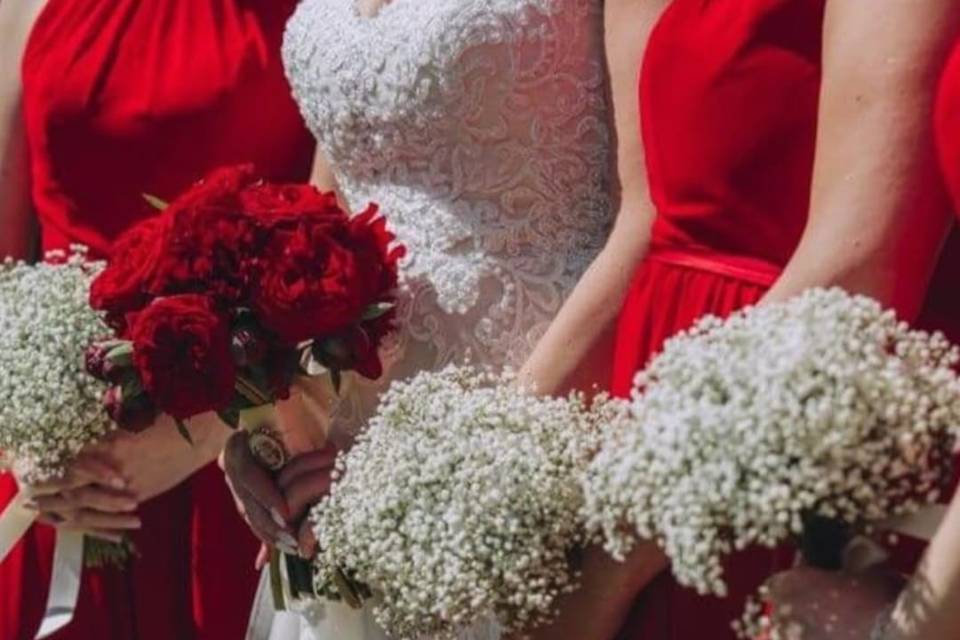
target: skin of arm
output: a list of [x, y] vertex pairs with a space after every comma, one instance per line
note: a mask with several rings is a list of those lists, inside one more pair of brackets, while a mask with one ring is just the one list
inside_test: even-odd
[[818, 133], [809, 219], [799, 246], [766, 300], [783, 300], [811, 286], [839, 285], [851, 291], [870, 295], [897, 309], [904, 318], [913, 319], [920, 309], [928, 282], [951, 221], [950, 208], [939, 174], [934, 144], [931, 113], [938, 79], [957, 31], [960, 5], [956, 0], [831, 0], [827, 4], [824, 22], [823, 66]]
[[603, 384], [608, 371], [616, 319], [636, 268], [646, 253], [655, 211], [649, 193], [640, 128], [637, 82], [639, 64], [644, 52], [649, 32], [667, 1], [610, 0], [604, 4], [604, 35], [615, 143], [612, 158], [614, 182], [612, 199], [617, 212], [613, 228], [604, 247], [584, 274], [566, 302], [520, 371], [521, 382], [538, 393], [550, 395], [572, 387], [588, 389], [594, 384]]
[[960, 600], [960, 496], [954, 498], [943, 521], [912, 578], [898, 599], [893, 614], [893, 623], [884, 640], [918, 640], [949, 639], [960, 637], [960, 609], [957, 605]]
[[9, 256], [18, 259], [32, 259], [37, 235], [35, 216], [31, 205], [29, 163], [23, 124], [20, 65], [26, 40], [34, 21], [44, 4], [44, 0], [24, 0], [20, 2], [6, 2], [0, 5], [0, 92], [0, 257]]

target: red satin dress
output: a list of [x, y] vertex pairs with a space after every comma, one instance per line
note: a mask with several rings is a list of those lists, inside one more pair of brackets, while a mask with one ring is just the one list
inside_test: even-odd
[[[778, 276], [799, 242], [807, 217], [816, 135], [824, 0], [673, 0], [651, 34], [641, 72], [639, 95], [649, 185], [657, 212], [648, 256], [638, 268], [620, 316], [613, 376], [614, 393], [628, 394], [636, 371], [660, 350], [665, 340], [706, 314], [724, 315], [759, 300]], [[633, 640], [722, 640], [735, 637], [729, 625], [743, 612], [744, 602], [772, 572], [789, 564], [791, 553], [749, 549], [727, 562], [728, 598], [704, 597], [678, 585], [666, 571], [642, 592], [620, 636]]]
[[[41, 225], [44, 250], [81, 242], [103, 255], [117, 234], [152, 212], [142, 193], [170, 199], [209, 170], [224, 164], [251, 162], [268, 178], [302, 182], [308, 178], [313, 144], [292, 101], [279, 56], [284, 24], [297, 2], [290, 0], [48, 0], [28, 40], [23, 62], [24, 114], [31, 160], [33, 199]], [[213, 464], [177, 488], [145, 504], [140, 511], [144, 529], [133, 536], [140, 555], [127, 570], [86, 570], [74, 623], [55, 635], [56, 640], [238, 640], [243, 637], [258, 577], [253, 565], [257, 544], [235, 511], [220, 471]], [[52, 561], [54, 530], [36, 525], [0, 567], [0, 639], [32, 640], [45, 605]], [[0, 508], [16, 491], [10, 476], [0, 477]]]

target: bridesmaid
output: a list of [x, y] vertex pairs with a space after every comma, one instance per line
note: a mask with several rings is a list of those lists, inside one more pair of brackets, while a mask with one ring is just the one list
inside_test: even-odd
[[[301, 122], [284, 77], [279, 54], [281, 35], [296, 0], [3, 0], [0, 11], [0, 254], [36, 260], [38, 252], [82, 242], [102, 256], [119, 233], [152, 212], [141, 196], [146, 193], [169, 199], [214, 167], [251, 161], [269, 178], [296, 181], [308, 179], [313, 142]], [[201, 419], [191, 425], [196, 446], [188, 447], [168, 420], [143, 434], [118, 439], [104, 452], [116, 473], [79, 481], [68, 491], [56, 491], [38, 502], [43, 517], [61, 520], [60, 526], [90, 531], [109, 538], [130, 527], [140, 555], [126, 570], [86, 570], [75, 620], [54, 638], [85, 640], [231, 640], [242, 639], [258, 576], [252, 567], [257, 544], [238, 517], [219, 470], [212, 464], [228, 432], [216, 419]], [[46, 602], [54, 529], [37, 525], [0, 567], [0, 639], [33, 639]], [[0, 477], [0, 509], [17, 490], [11, 476]], [[112, 478], [124, 491], [107, 488]]]
[[[923, 640], [945, 638], [960, 638], [960, 577], [960, 494], [955, 494], [916, 571], [902, 591], [898, 588], [891, 594], [891, 578], [878, 572], [867, 574], [848, 574], [799, 569], [787, 572], [773, 580], [772, 595], [776, 606], [788, 605], [793, 613], [792, 619], [815, 632], [823, 640], [839, 640], [843, 637], [868, 637], [878, 640]], [[957, 40], [943, 74], [935, 108], [936, 139], [943, 175], [952, 198], [954, 212], [960, 212], [960, 40]], [[956, 343], [960, 343], [960, 312], [957, 291], [960, 286], [960, 260], [943, 260], [934, 291], [943, 308], [936, 324]], [[860, 632], [857, 636], [841, 635], [837, 628]], [[843, 621], [842, 625], [827, 624], [832, 615]], [[831, 593], [844, 595], [840, 597], [822, 597]]]
[[[723, 315], [754, 302], [785, 299], [808, 287], [836, 285], [874, 296], [909, 319], [917, 315], [949, 224], [949, 207], [939, 182], [929, 118], [935, 84], [960, 21], [958, 0], [672, 0], [649, 31], [652, 16], [666, 4], [611, 0], [606, 3], [608, 48], [619, 139], [620, 215], [608, 243], [524, 368], [525, 379], [547, 394], [564, 387], [587, 355], [603, 350], [603, 339], [617, 321], [612, 387], [619, 395], [629, 393], [634, 373], [672, 336], [706, 313]], [[660, 573], [668, 563], [653, 543], [644, 543], [621, 565], [590, 551], [584, 561], [585, 585], [566, 605], [559, 621], [537, 637], [611, 638], [640, 592], [621, 637], [642, 640], [719, 639], [733, 637], [729, 624], [741, 614], [745, 599], [778, 564], [778, 553], [749, 549], [729, 562], [729, 598], [701, 598]], [[636, 62], [644, 56], [639, 91], [635, 89]], [[610, 301], [625, 300], [618, 320]]]

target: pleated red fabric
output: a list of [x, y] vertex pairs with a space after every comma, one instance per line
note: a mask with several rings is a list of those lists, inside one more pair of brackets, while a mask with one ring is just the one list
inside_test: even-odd
[[[638, 269], [620, 318], [613, 382], [615, 393], [628, 394], [634, 376], [668, 339], [707, 313], [723, 316], [759, 300], [792, 256], [806, 223], [816, 137], [824, 0], [673, 0], [652, 33], [640, 78], [640, 104], [649, 183], [657, 211], [649, 255]], [[620, 636], [632, 640], [733, 639], [730, 623], [743, 612], [744, 601], [769, 574], [790, 565], [794, 553], [786, 550], [748, 550], [727, 562], [730, 591], [728, 598], [699, 597], [663, 574], [642, 594]], [[917, 325], [944, 331], [956, 341], [960, 336], [960, 297], [955, 294], [960, 266], [960, 236], [955, 232], [948, 240]], [[948, 66], [937, 108], [941, 156], [960, 211], [960, 47]], [[894, 551], [894, 565], [909, 572], [923, 548], [917, 540], [906, 540]]]
[[[296, 0], [48, 0], [28, 40], [23, 63], [24, 114], [31, 159], [33, 199], [41, 224], [44, 250], [81, 242], [103, 256], [116, 235], [152, 212], [142, 194], [170, 199], [216, 166], [252, 162], [266, 178], [303, 182], [309, 175], [313, 144], [291, 97], [280, 59], [282, 32]], [[177, 488], [142, 506], [143, 529], [134, 538], [140, 554], [127, 571], [92, 570], [85, 573], [76, 619], [55, 640], [235, 640], [242, 638], [258, 576], [253, 569], [256, 542], [236, 513], [220, 471], [211, 465]], [[52, 559], [53, 530], [37, 525], [0, 567], [0, 639], [32, 640], [45, 605]], [[12, 477], [1, 476], [0, 507], [16, 492]]]
[[[819, 87], [823, 0], [673, 0], [652, 33], [640, 73], [640, 109], [649, 183], [657, 210], [649, 255], [639, 267], [620, 316], [612, 388], [620, 396], [629, 393], [634, 375], [674, 335], [705, 314], [726, 315], [760, 299], [788, 261], [800, 239], [807, 217], [815, 143]], [[660, 576], [641, 594], [620, 637], [632, 640], [733, 639], [731, 623], [741, 615], [746, 597], [754, 593], [765, 577], [793, 561], [790, 551], [747, 550], [727, 562], [728, 598], [702, 597], [676, 583], [668, 573]]]

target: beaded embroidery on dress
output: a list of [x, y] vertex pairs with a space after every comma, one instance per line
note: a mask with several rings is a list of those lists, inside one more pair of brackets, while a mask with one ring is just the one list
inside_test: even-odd
[[[602, 47], [602, 0], [392, 0], [371, 17], [362, 16], [352, 0], [304, 0], [288, 24], [283, 53], [289, 80], [306, 121], [333, 169], [343, 196], [354, 210], [376, 201], [407, 250], [401, 276], [400, 334], [389, 358], [388, 381], [466, 358], [498, 367], [521, 364], [605, 240], [611, 220], [609, 196], [610, 141]], [[354, 432], [371, 413], [386, 382], [355, 385], [345, 396], [334, 418], [338, 430]]]

